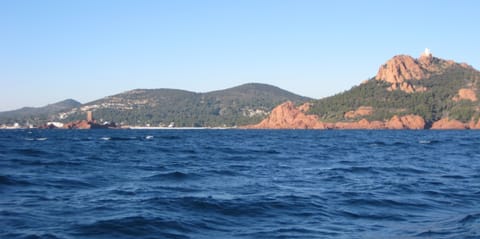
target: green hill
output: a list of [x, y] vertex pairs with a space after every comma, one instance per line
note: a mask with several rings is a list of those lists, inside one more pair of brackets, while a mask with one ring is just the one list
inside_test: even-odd
[[205, 93], [198, 93], [180, 90], [168, 89], [138, 89], [107, 97], [88, 103], [59, 115], [58, 120], [66, 122], [85, 118], [85, 112], [91, 109], [95, 118], [101, 121], [111, 121], [128, 125], [136, 125], [165, 126], [173, 122], [180, 127], [198, 127], [231, 126], [249, 124], [258, 122], [266, 116], [272, 108], [281, 103], [288, 100], [299, 103], [311, 100], [311, 99], [297, 95], [274, 86], [263, 84], [251, 83], [227, 89]]
[[28, 123], [33, 124], [40, 124], [50, 120], [54, 120], [54, 115], [63, 111], [69, 110], [73, 108], [81, 105], [81, 103], [72, 99], [68, 99], [56, 103], [47, 105], [43, 107], [25, 107], [17, 110], [0, 112], [0, 124], [8, 124], [19, 123], [23, 125]]

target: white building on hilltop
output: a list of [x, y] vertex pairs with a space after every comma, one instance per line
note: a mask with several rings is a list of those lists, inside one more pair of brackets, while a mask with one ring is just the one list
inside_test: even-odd
[[425, 48], [425, 49], [421, 56], [432, 57], [432, 53], [429, 48]]

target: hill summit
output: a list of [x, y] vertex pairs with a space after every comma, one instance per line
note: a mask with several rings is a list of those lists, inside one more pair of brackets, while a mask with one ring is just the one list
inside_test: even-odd
[[433, 55], [427, 47], [420, 57], [416, 59], [407, 55], [398, 55], [389, 60], [383, 65], [379, 69], [375, 79], [380, 81], [384, 81], [391, 84], [386, 90], [392, 91], [398, 89], [408, 93], [419, 92], [423, 92], [427, 90], [425, 87], [417, 85], [415, 81], [429, 78], [435, 75], [440, 75], [446, 72], [448, 69], [457, 67], [458, 68], [472, 69], [472, 67], [465, 64], [460, 64], [450, 60], [444, 60], [433, 56]]

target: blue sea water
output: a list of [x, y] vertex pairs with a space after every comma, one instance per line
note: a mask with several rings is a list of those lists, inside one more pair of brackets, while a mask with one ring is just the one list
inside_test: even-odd
[[0, 238], [480, 238], [480, 131], [362, 131], [248, 130], [9, 130], [0, 132]]

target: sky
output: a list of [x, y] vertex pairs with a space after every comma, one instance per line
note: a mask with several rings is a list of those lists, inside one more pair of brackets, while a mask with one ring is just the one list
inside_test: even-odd
[[70, 98], [85, 103], [107, 96], [138, 88], [170, 88], [201, 92], [223, 89], [251, 82], [271, 84], [298, 94], [318, 99], [347, 90], [363, 81], [376, 75], [379, 66], [395, 55], [405, 54], [417, 57], [426, 48], [430, 48], [434, 56], [467, 63], [479, 70], [480, 66], [479, 1], [451, 0], [394, 1], [260, 0], [215, 1], [205, 0], [152, 1], [140, 0], [41, 0], [0, 0], [0, 112], [27, 106], [38, 107]]

